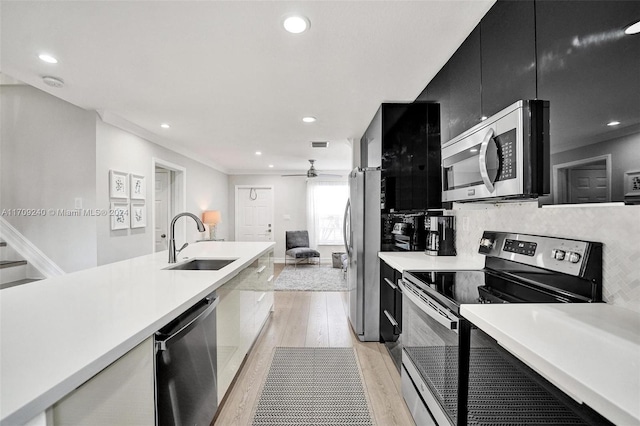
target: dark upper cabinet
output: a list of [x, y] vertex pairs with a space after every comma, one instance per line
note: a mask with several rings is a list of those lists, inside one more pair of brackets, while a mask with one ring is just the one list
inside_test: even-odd
[[450, 102], [449, 107], [449, 139], [442, 141], [444, 142], [457, 136], [480, 122], [482, 115], [481, 90], [481, 73], [480, 24], [472, 32], [449, 60], [448, 64]]
[[[558, 188], [556, 198], [546, 202], [565, 203], [580, 202], [579, 194], [566, 176], [590, 173], [601, 163], [602, 175], [598, 182], [600, 186], [610, 185], [610, 198], [604, 191], [601, 201], [622, 201], [624, 197], [624, 172], [638, 169], [640, 154], [638, 148], [640, 124], [640, 35], [625, 35], [625, 26], [640, 19], [640, 1], [537, 1], [536, 6], [537, 65], [538, 97], [550, 101], [551, 165], [555, 168], [552, 177]], [[616, 126], [606, 126], [614, 120], [621, 123]], [[610, 173], [611, 181], [606, 178]]]
[[450, 135], [449, 126], [450, 117], [449, 113], [450, 105], [450, 92], [448, 67], [446, 63], [442, 68], [430, 82], [423, 92], [417, 97], [416, 101], [434, 102], [440, 105], [440, 139], [441, 143], [445, 142], [451, 139]]
[[361, 140], [362, 159], [368, 159], [364, 166], [373, 167], [382, 166], [381, 181], [382, 212], [389, 212], [436, 209], [441, 207], [440, 127], [439, 105], [432, 103], [384, 103], [379, 109]]
[[498, 1], [483, 18], [480, 25], [481, 35], [482, 116], [489, 117], [520, 99], [537, 99], [536, 86], [536, 56], [535, 23], [535, 9], [533, 1]]

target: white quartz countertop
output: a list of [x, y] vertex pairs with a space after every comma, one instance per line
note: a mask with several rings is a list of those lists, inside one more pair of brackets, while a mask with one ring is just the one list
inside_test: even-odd
[[379, 258], [386, 262], [391, 267], [400, 272], [407, 270], [477, 270], [484, 268], [485, 257], [479, 254], [472, 257], [450, 256], [431, 256], [427, 255], [422, 251], [417, 252], [379, 252]]
[[164, 270], [168, 265], [168, 251], [140, 257], [37, 282], [5, 289], [0, 292], [0, 424], [5, 425], [22, 424], [37, 415], [150, 336], [161, 327], [232, 278], [253, 261], [273, 247], [275, 243], [227, 242], [199, 242], [188, 247], [180, 254], [179, 259], [198, 257], [238, 260], [217, 271], [196, 271]]
[[583, 402], [617, 425], [640, 425], [640, 314], [603, 303], [586, 304], [538, 304], [462, 305], [460, 311], [462, 315], [497, 341], [502, 346], [515, 355], [548, 380], [579, 402]]

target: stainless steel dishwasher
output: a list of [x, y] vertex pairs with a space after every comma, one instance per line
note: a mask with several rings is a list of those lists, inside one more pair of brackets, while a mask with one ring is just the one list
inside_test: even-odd
[[181, 426], [210, 425], [217, 409], [216, 336], [216, 309], [219, 299], [214, 292], [164, 327], [155, 334], [156, 346], [156, 408], [157, 422], [159, 426], [170, 425]]

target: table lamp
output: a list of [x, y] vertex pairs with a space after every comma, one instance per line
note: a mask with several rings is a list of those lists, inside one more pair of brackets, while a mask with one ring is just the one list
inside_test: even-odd
[[202, 222], [209, 226], [210, 235], [210, 239], [213, 240], [216, 238], [216, 228], [217, 224], [221, 221], [221, 215], [220, 211], [216, 210], [211, 210], [209, 211], [205, 211], [203, 214]]

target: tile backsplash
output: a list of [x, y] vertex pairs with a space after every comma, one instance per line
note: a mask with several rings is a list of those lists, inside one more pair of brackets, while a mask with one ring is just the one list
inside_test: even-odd
[[640, 313], [640, 206], [601, 206], [595, 205], [583, 206], [556, 206], [548, 208], [539, 208], [537, 202], [525, 203], [475, 204], [455, 204], [452, 212], [456, 217], [456, 240], [458, 255], [472, 256], [477, 253], [478, 242], [484, 230], [516, 232], [578, 239], [603, 243], [603, 298], [608, 303], [629, 309]]

